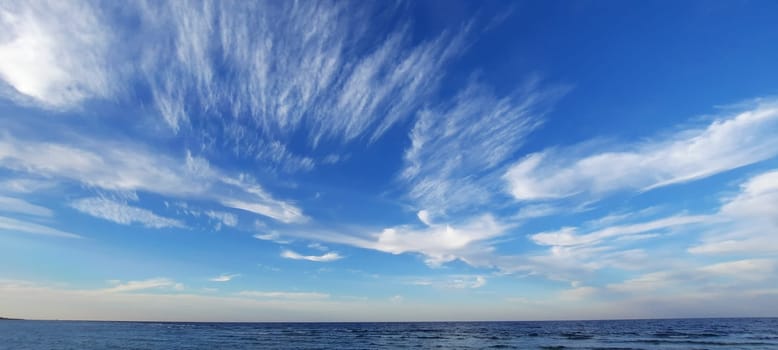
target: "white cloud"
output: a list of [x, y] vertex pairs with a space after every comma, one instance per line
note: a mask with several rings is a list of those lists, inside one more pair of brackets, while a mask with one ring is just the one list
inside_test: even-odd
[[[670, 268], [682, 258], [678, 254], [683, 252], [683, 247], [678, 245], [678, 251], [668, 247], [658, 251], [645, 244], [664, 244], [668, 242], [667, 237], [678, 237], [677, 233], [683, 233], [692, 238], [694, 233], [720, 221], [715, 215], [678, 215], [647, 219], [643, 216], [657, 214], [652, 210], [644, 210], [629, 214], [609, 215], [602, 218], [585, 222], [577, 227], [564, 227], [558, 230], [533, 234], [526, 236], [535, 244], [542, 247], [548, 247], [541, 250], [531, 249], [519, 255], [471, 254], [464, 258], [475, 266], [495, 267], [502, 272], [511, 274], [518, 273], [534, 275], [541, 275], [553, 280], [566, 281], [575, 281], [584, 278], [596, 278], [596, 272], [606, 268], [633, 272], [653, 269]], [[650, 240], [642, 245], [636, 242]], [[585, 293], [584, 290], [569, 293]]]
[[732, 197], [724, 198], [722, 205], [717, 215], [725, 224], [710, 229], [707, 234], [703, 235], [702, 242], [690, 248], [689, 252], [696, 254], [773, 254], [778, 252], [778, 170], [773, 170], [754, 176], [743, 183], [738, 194]]
[[144, 151], [142, 147], [107, 143], [89, 144], [81, 146], [19, 139], [5, 136], [0, 138], [0, 166], [11, 169], [49, 177], [57, 177], [81, 182], [88, 186], [117, 191], [132, 191], [139, 190], [165, 194], [185, 195], [203, 191], [208, 184], [207, 174], [199, 174], [189, 165], [195, 162], [191, 156], [185, 163], [163, 156]]
[[771, 223], [778, 226], [778, 170], [774, 170], [754, 176], [741, 185], [741, 193], [735, 197], [728, 200], [721, 208], [721, 213], [727, 217], [738, 218], [746, 218], [763, 222]]
[[505, 98], [496, 96], [486, 87], [472, 81], [451, 103], [432, 109], [421, 110], [410, 134], [411, 144], [405, 151], [405, 162], [400, 178], [410, 186], [409, 196], [431, 214], [439, 215], [446, 212], [481, 206], [490, 202], [493, 193], [499, 192], [498, 181], [506, 161], [512, 158], [517, 150], [522, 146], [525, 136], [539, 125], [542, 117], [548, 109], [549, 102], [562, 93], [560, 89], [540, 89], [535, 81]]
[[[528, 271], [545, 275], [553, 279], [570, 280], [585, 275], [595, 278], [593, 273], [604, 268], [648, 272], [643, 275], [610, 285], [608, 290], [632, 294], [647, 290], [661, 289], [676, 293], [678, 289], [693, 290], [692, 282], [702, 285], [722, 287], [722, 281], [731, 280], [754, 283], [770, 280], [775, 264], [771, 259], [778, 245], [775, 235], [778, 230], [778, 196], [778, 171], [772, 170], [752, 177], [741, 185], [739, 193], [723, 198], [719, 211], [706, 215], [676, 215], [636, 221], [640, 216], [657, 214], [653, 207], [630, 214], [611, 215], [585, 223], [580, 227], [566, 227], [556, 231], [538, 233], [528, 237], [536, 244], [550, 247], [545, 254], [491, 260], [497, 267], [511, 271]], [[723, 254], [737, 257], [741, 260], [722, 261], [701, 267], [694, 267], [695, 257], [683, 255], [687, 253], [715, 255], [708, 259], [720, 258]], [[688, 249], [682, 244], [674, 243], [665, 237], [679, 237], [678, 232], [692, 241], [699, 235], [701, 243], [695, 243]], [[651, 240], [651, 245], [634, 248], [636, 240]], [[656, 244], [663, 249], [653, 248]]]
[[343, 258], [342, 256], [335, 252], [329, 252], [319, 256], [313, 255], [302, 255], [293, 251], [289, 250], [284, 250], [281, 254], [282, 257], [295, 260], [306, 260], [316, 262], [329, 262], [339, 260]]
[[38, 216], [49, 217], [53, 215], [52, 211], [48, 208], [33, 204], [19, 198], [9, 197], [0, 195], [0, 212], [10, 212]]
[[204, 214], [211, 219], [219, 221], [217, 228], [218, 230], [222, 224], [229, 227], [233, 227], [237, 226], [238, 222], [237, 216], [231, 213], [216, 211], [210, 210], [212, 211], [206, 211]]
[[348, 156], [346, 155], [334, 154], [329, 154], [322, 158], [321, 163], [329, 165], [336, 164], [348, 158]]
[[508, 183], [508, 190], [517, 200], [537, 200], [567, 197], [579, 194], [597, 195], [621, 189], [644, 190], [695, 180], [767, 159], [778, 155], [778, 138], [773, 137], [778, 131], [778, 104], [772, 100], [757, 101], [750, 109], [718, 119], [704, 128], [683, 130], [666, 137], [622, 146], [620, 150], [599, 152], [580, 157], [571, 155], [583, 153], [576, 149], [560, 151], [549, 150], [529, 155], [515, 164], [505, 173], [504, 178]]
[[268, 161], [278, 165], [284, 172], [291, 173], [302, 171], [309, 171], [315, 168], [316, 162], [311, 157], [299, 155], [291, 151], [280, 141], [274, 140], [269, 142], [260, 142], [256, 147], [255, 159], [267, 163]]
[[[0, 58], [0, 77], [18, 93], [45, 107], [56, 108], [74, 107], [83, 100], [94, 97], [106, 97], [112, 94], [113, 87], [109, 84], [110, 76], [106, 58], [111, 38], [111, 30], [102, 24], [100, 14], [88, 2], [72, 2], [50, 1], [37, 2], [19, 1], [7, 1], [0, 4]], [[11, 98], [19, 99], [19, 95]]]
[[460, 289], [474, 289], [483, 287], [487, 281], [485, 277], [481, 276], [457, 276], [447, 285], [451, 288]]
[[422, 227], [407, 225], [389, 227], [379, 231], [362, 228], [343, 228], [346, 233], [330, 230], [323, 231], [311, 230], [290, 230], [284, 233], [292, 236], [312, 240], [342, 244], [394, 254], [415, 253], [423, 255], [427, 264], [433, 267], [438, 267], [442, 264], [459, 259], [471, 264], [470, 258], [474, 255], [485, 254], [491, 252], [492, 248], [488, 246], [489, 240], [503, 235], [509, 227], [501, 223], [489, 214], [487, 214], [452, 224], [434, 224]]
[[50, 181], [46, 181], [34, 179], [17, 178], [15, 179], [11, 179], [0, 181], [0, 192], [5, 193], [32, 193], [53, 187], [57, 184]]
[[264, 299], [315, 299], [313, 300], [322, 299], [326, 299], [330, 297], [329, 294], [314, 292], [296, 292], [274, 291], [242, 291], [236, 294], [239, 296]]
[[402, 226], [387, 228], [378, 233], [373, 235], [374, 239], [354, 240], [351, 244], [394, 254], [400, 254], [409, 252], [420, 253], [426, 257], [425, 262], [433, 267], [459, 258], [476, 244], [501, 235], [505, 228], [490, 215], [484, 215], [458, 225], [432, 225], [419, 229], [408, 226]]
[[757, 254], [770, 253], [774, 253], [778, 244], [778, 240], [773, 236], [767, 236], [751, 230], [742, 230], [733, 235], [714, 235], [712, 239], [708, 238], [702, 243], [689, 248], [689, 252], [695, 254], [719, 254], [750, 253]]
[[455, 289], [475, 289], [483, 287], [487, 283], [487, 279], [483, 276], [479, 275], [453, 275], [442, 278], [431, 279], [425, 278], [412, 280], [409, 284], [420, 286], [426, 286], [438, 288]]
[[5, 231], [17, 232], [58, 237], [69, 238], [82, 238], [81, 236], [71, 233], [59, 230], [46, 226], [30, 222], [7, 217], [0, 216], [0, 230]]
[[159, 216], [148, 210], [131, 206], [127, 204], [104, 198], [92, 197], [94, 198], [85, 198], [74, 201], [70, 204], [74, 209], [95, 217], [126, 225], [137, 223], [150, 228], [164, 228], [173, 227], [182, 228], [186, 227], [183, 223], [177, 220]]
[[235, 278], [240, 276], [240, 274], [223, 274], [216, 277], [209, 279], [209, 281], [216, 282], [226, 282], [230, 281]]
[[76, 145], [25, 140], [0, 135], [0, 167], [47, 177], [76, 181], [88, 186], [116, 192], [144, 191], [181, 198], [192, 198], [216, 200], [226, 206], [245, 210], [287, 223], [302, 222], [307, 219], [299, 208], [290, 203], [275, 199], [247, 175], [229, 176], [211, 166], [207, 160], [188, 154], [181, 160], [148, 151], [139, 145], [94, 141]]
[[307, 245], [308, 248], [314, 249], [322, 251], [328, 251], [329, 249], [329, 248], [317, 242], [314, 242]]
[[117, 293], [122, 293], [153, 289], [172, 289], [179, 290], [183, 289], [183, 285], [167, 278], [154, 278], [150, 279], [137, 281], [130, 281], [123, 283], [119, 281], [114, 281], [115, 285], [114, 287], [103, 289], [102, 292]]
[[426, 210], [421, 210], [417, 212], [417, 216], [419, 220], [423, 223], [428, 226], [432, 224], [429, 212]]
[[556, 231], [539, 233], [529, 236], [535, 243], [540, 245], [561, 246], [571, 246], [591, 244], [595, 244], [607, 239], [635, 235], [648, 232], [652, 232], [698, 223], [707, 222], [711, 220], [711, 216], [673, 216], [652, 221], [632, 224], [611, 226], [603, 229], [583, 234], [577, 234], [578, 229], [574, 227], [566, 227]]
[[519, 211], [514, 217], [515, 219], [522, 220], [544, 217], [554, 215], [563, 212], [563, 208], [558, 206], [553, 206], [548, 204], [542, 203], [544, 204], [536, 204], [523, 206]]
[[308, 220], [303, 214], [301, 209], [291, 204], [282, 202], [249, 202], [233, 199], [223, 199], [221, 202], [222, 205], [233, 208], [243, 210], [261, 215], [266, 216], [284, 223], [290, 223], [303, 222]]
[[260, 240], [271, 241], [280, 244], [288, 244], [292, 242], [290, 240], [282, 239], [281, 235], [277, 232], [273, 232], [262, 234], [254, 234], [253, 237]]

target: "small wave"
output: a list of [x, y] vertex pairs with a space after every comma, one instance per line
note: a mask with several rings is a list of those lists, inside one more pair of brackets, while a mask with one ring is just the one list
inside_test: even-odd
[[650, 344], [654, 345], [671, 344], [680, 344], [701, 345], [724, 346], [762, 346], [775, 345], [774, 343], [758, 342], [736, 342], [714, 341], [695, 340], [685, 339], [640, 339], [636, 340], [630, 340], [625, 342], [630, 342]]
[[592, 339], [593, 337], [592, 335], [578, 332], [574, 332], [570, 333], [562, 333], [561, 335], [568, 339], [573, 340], [583, 340]]

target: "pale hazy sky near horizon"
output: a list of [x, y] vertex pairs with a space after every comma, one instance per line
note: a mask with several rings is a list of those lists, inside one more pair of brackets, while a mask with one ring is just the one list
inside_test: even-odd
[[526, 320], [735, 316], [778, 316], [778, 4], [772, 1], [374, 1], [7, 1], [0, 2], [0, 316], [49, 319], [254, 321]]

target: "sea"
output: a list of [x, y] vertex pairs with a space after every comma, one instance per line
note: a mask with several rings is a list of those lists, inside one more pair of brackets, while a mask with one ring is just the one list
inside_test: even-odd
[[35, 321], [18, 320], [0, 321], [0, 349], [216, 349], [490, 349], [778, 349], [778, 318], [730, 318], [726, 319], [675, 319], [584, 321], [499, 322], [323, 323], [214, 323]]

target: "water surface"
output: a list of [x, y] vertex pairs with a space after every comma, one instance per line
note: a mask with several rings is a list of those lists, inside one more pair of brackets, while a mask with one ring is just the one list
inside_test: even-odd
[[516, 322], [351, 323], [177, 323], [131, 322], [42, 321], [0, 321], [0, 349], [287, 349], [526, 349], [778, 349], [778, 318], [748, 318], [744, 319], [690, 319], [656, 320]]

